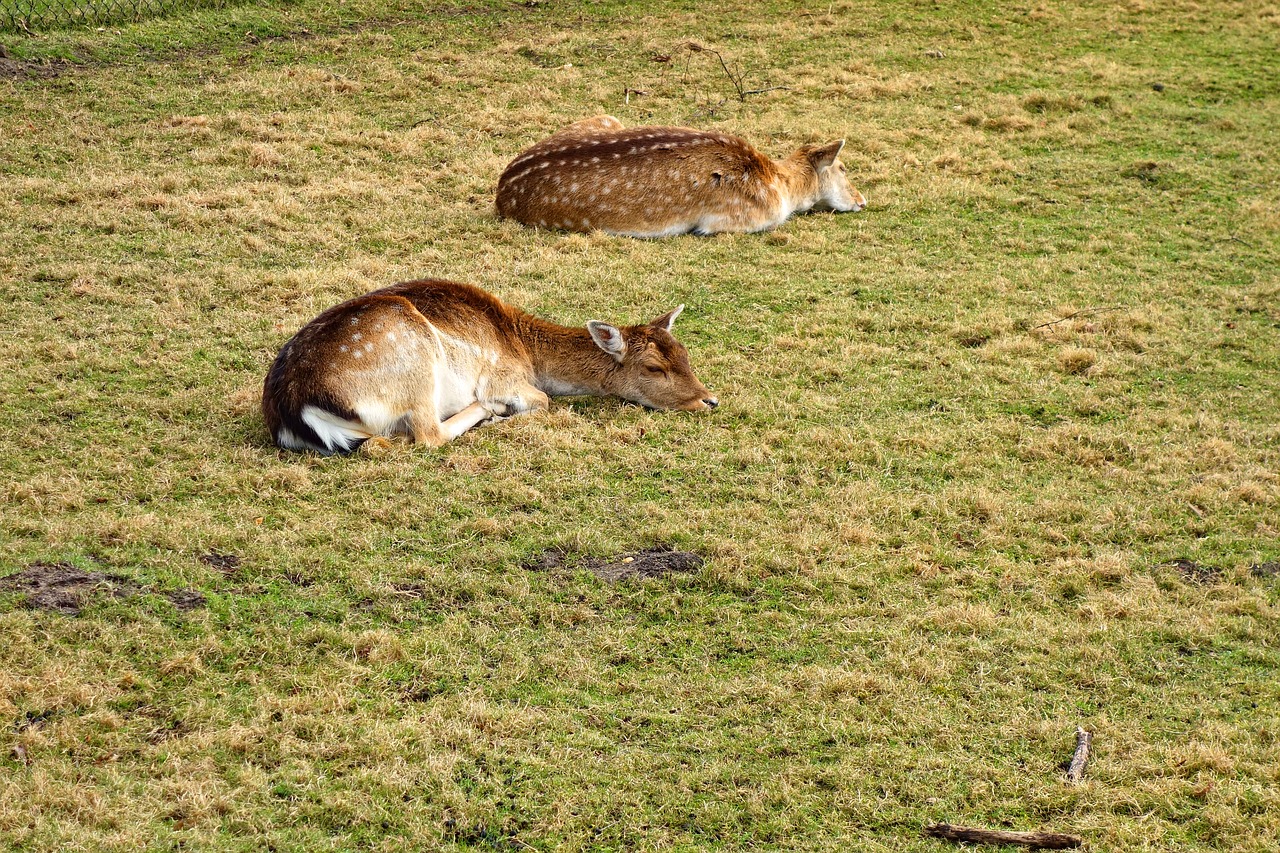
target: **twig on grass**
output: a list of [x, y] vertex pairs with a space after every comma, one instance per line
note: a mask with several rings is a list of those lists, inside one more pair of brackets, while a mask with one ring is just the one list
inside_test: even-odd
[[744, 82], [747, 72], [732, 70], [720, 52], [712, 48], [706, 47], [696, 42], [689, 41], [686, 45], [687, 50], [692, 54], [698, 52], [708, 52], [713, 54], [719, 62], [724, 72], [733, 86], [740, 102], [745, 102], [748, 96], [778, 90], [791, 91], [790, 87], [784, 86], [773, 86], [750, 90], [745, 89]]
[[1077, 744], [1066, 774], [1067, 780], [1073, 784], [1081, 783], [1087, 761], [1092, 740], [1092, 734], [1077, 725], [1076, 734]]
[[1059, 833], [1003, 831], [958, 826], [942, 823], [926, 827], [924, 835], [954, 842], [1000, 845], [1019, 845], [1034, 849], [1071, 849], [1080, 847], [1083, 843], [1081, 837]]
[[1029, 331], [1035, 331], [1042, 328], [1050, 327], [1074, 318], [1082, 316], [1088, 316], [1109, 311], [1122, 310], [1128, 306], [1118, 305], [1116, 306], [1092, 307], [1074, 312], [1056, 320], [1047, 322], [1034, 327]]

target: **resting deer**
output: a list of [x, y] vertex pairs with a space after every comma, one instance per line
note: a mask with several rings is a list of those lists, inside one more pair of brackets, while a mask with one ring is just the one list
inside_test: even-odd
[[773, 161], [736, 136], [677, 127], [639, 127], [627, 129], [613, 116], [599, 116], [572, 124], [524, 151], [506, 167], [499, 181], [496, 204], [498, 214], [530, 226], [587, 232], [596, 229], [623, 236], [660, 237], [686, 233], [751, 232], [775, 228], [794, 213], [812, 210], [861, 211], [867, 201], [849, 182], [837, 158], [845, 142], [803, 146], [785, 160]]
[[350, 452], [371, 438], [404, 435], [414, 442], [438, 447], [483, 422], [548, 407], [548, 395], [615, 395], [654, 409], [712, 411], [719, 402], [693, 374], [686, 350], [669, 331], [683, 305], [645, 325], [620, 327], [592, 320], [582, 328], [564, 327], [532, 316], [471, 285], [431, 279], [397, 284], [331, 307], [302, 328], [279, 352], [263, 385], [263, 412], [274, 441], [283, 448], [329, 454]]

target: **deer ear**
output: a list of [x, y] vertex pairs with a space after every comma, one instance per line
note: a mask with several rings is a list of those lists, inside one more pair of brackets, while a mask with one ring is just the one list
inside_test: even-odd
[[593, 340], [599, 348], [610, 355], [617, 361], [621, 362], [626, 352], [627, 347], [621, 331], [615, 326], [599, 321], [592, 320], [587, 323], [587, 328]]
[[831, 166], [839, 155], [846, 141], [842, 139], [831, 143], [813, 148], [809, 152], [808, 157], [815, 170]]
[[670, 332], [675, 320], [683, 310], [685, 306], [681, 304], [673, 310], [650, 322], [648, 325], [654, 328], [658, 328]]

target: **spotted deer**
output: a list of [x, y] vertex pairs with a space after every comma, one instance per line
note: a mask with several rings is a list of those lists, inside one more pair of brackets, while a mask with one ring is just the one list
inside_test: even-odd
[[661, 237], [686, 233], [751, 232], [775, 228], [794, 213], [812, 210], [860, 211], [867, 205], [864, 196], [850, 185], [838, 156], [844, 144], [842, 140], [823, 145], [804, 145], [785, 160], [772, 161], [738, 136], [678, 127], [624, 127], [617, 118], [602, 115], [574, 123], [522, 152], [505, 169], [499, 181], [496, 202], [497, 214], [531, 226], [585, 232], [597, 229], [622, 236]]
[[329, 308], [301, 329], [280, 351], [265, 379], [262, 402], [266, 424], [279, 447], [330, 454], [351, 452], [367, 440], [403, 436], [416, 443], [440, 446], [483, 422], [548, 407], [548, 395], [614, 395], [654, 409], [709, 411], [719, 402], [693, 374], [686, 349], [670, 333], [682, 305], [647, 324], [621, 327], [593, 320], [582, 327], [564, 327], [528, 314], [474, 286], [431, 278], [393, 285]]

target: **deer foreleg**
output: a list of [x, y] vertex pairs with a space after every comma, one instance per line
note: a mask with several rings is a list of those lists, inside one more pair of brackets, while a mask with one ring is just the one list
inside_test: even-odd
[[464, 433], [492, 416], [493, 412], [483, 404], [479, 402], [474, 402], [444, 421], [440, 425], [440, 432], [445, 441], [452, 441]]

